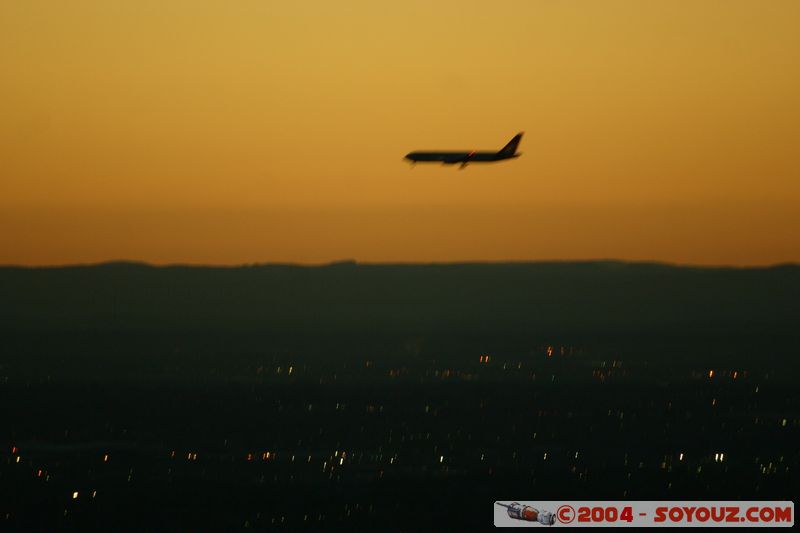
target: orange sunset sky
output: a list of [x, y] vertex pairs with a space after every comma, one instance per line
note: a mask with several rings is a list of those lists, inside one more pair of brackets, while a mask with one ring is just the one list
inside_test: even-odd
[[[347, 258], [368, 262], [537, 260], [611, 258], [697, 264], [758, 265], [800, 261], [800, 6], [797, 0], [597, 1], [382, 1], [148, 0], [0, 1], [0, 264], [63, 264], [125, 259], [162, 263], [324, 262]], [[519, 131], [525, 131], [519, 160], [465, 168], [406, 164], [401, 157], [417, 149], [498, 149]]]

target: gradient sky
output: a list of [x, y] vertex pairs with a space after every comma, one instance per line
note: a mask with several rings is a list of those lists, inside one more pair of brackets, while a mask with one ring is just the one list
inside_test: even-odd
[[[537, 260], [611, 258], [699, 264], [758, 265], [800, 260], [800, 2], [794, 0], [638, 1], [569, 2], [523, 0], [498, 2], [407, 0], [401, 2], [305, 0], [301, 2], [186, 0], [3, 0], [0, 4], [0, 264], [55, 264], [127, 259], [161, 263], [325, 262], [349, 257], [361, 261]], [[416, 149], [498, 149], [519, 131], [525, 131], [519, 160], [465, 168], [404, 164], [402, 155]]]

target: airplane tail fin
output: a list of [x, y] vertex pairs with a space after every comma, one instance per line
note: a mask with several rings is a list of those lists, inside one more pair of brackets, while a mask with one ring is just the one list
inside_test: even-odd
[[519, 143], [523, 134], [522, 132], [514, 136], [499, 152], [500, 155], [505, 156], [513, 156], [516, 152]]

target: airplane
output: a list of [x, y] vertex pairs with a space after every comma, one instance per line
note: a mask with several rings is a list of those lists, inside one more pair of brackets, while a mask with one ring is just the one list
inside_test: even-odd
[[514, 136], [499, 152], [479, 151], [441, 152], [431, 152], [419, 151], [411, 152], [404, 157], [411, 161], [412, 165], [418, 162], [440, 162], [443, 164], [460, 164], [462, 169], [469, 163], [476, 162], [494, 162], [518, 157], [522, 154], [515, 152], [523, 134], [522, 132]]

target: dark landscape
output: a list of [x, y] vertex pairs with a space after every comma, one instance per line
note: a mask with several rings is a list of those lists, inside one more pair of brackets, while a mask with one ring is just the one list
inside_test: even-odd
[[800, 460], [800, 265], [759, 268], [704, 268], [608, 261], [488, 264], [374, 265], [345, 262], [324, 266], [156, 267], [134, 263], [48, 268], [0, 267], [0, 529], [41, 530], [70, 529], [194, 531], [285, 528], [405, 530], [456, 530], [490, 526], [495, 500], [648, 500], [792, 500], [798, 495]]

